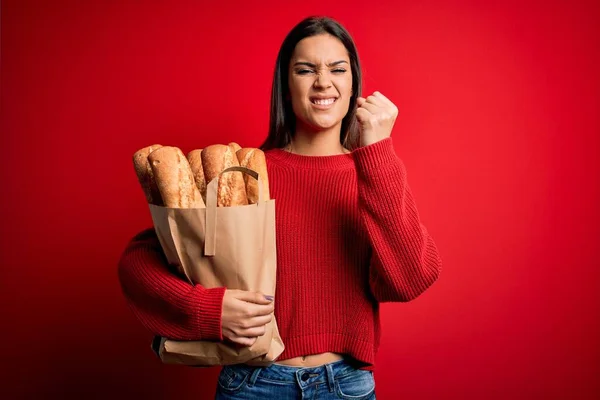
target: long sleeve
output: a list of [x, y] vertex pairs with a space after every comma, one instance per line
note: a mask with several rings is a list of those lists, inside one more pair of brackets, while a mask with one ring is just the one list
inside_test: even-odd
[[129, 242], [118, 264], [118, 275], [123, 293], [129, 307], [144, 326], [155, 335], [177, 340], [222, 340], [221, 323], [222, 302], [225, 291], [224, 287], [207, 289], [199, 285], [192, 285], [170, 271], [159, 242], [153, 229], [149, 229], [140, 233]]
[[370, 240], [372, 250], [369, 277], [370, 287], [376, 299], [381, 302], [407, 302], [417, 297], [436, 281], [441, 271], [442, 262], [435, 244], [425, 226], [421, 223], [411, 191], [407, 182], [405, 166], [395, 152], [390, 137], [370, 145], [356, 149], [353, 153], [357, 172], [359, 204], [360, 213]]

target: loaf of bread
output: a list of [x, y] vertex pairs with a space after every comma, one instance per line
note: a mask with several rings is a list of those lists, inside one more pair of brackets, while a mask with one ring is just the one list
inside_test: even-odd
[[200, 208], [206, 206], [196, 185], [193, 174], [187, 159], [180, 149], [176, 147], [164, 146], [150, 153], [148, 157], [158, 188], [165, 206], [171, 208]]
[[[133, 157], [135, 172], [149, 204], [173, 208], [205, 208], [207, 184], [220, 174], [224, 169], [234, 166], [242, 166], [257, 172], [262, 183], [264, 200], [270, 200], [270, 195], [265, 153], [258, 148], [242, 148], [234, 141], [227, 145], [217, 144], [191, 151], [186, 158], [179, 148], [157, 144], [138, 150]], [[238, 171], [231, 171], [221, 175], [217, 185], [217, 207], [226, 207], [258, 203], [258, 183], [252, 176]]]
[[[202, 165], [207, 185], [225, 169], [234, 166], [240, 166], [236, 155], [233, 151], [232, 146], [219, 144], [214, 144], [203, 149], [201, 154]], [[243, 173], [238, 171], [231, 171], [221, 175], [218, 182], [217, 191], [217, 207], [226, 207], [242, 205], [247, 205], [248, 203]]]
[[[270, 199], [269, 186], [265, 155], [262, 150], [255, 148], [242, 148], [235, 153], [241, 166], [248, 168], [258, 173], [263, 186], [263, 198], [265, 202]], [[257, 180], [247, 174], [244, 174], [245, 185], [249, 204], [256, 204], [258, 201], [258, 184]]]
[[188, 153], [187, 158], [194, 177], [195, 182], [201, 194], [204, 203], [206, 203], [206, 185], [207, 185], [202, 165], [201, 154], [203, 149], [196, 149]]
[[235, 142], [232, 142], [228, 144], [232, 149], [234, 153], [235, 153], [241, 149], [242, 148], [239, 144]]
[[148, 155], [155, 150], [162, 147], [159, 143], [154, 145], [148, 146], [141, 149], [134, 153], [133, 158], [134, 169], [135, 169], [138, 180], [146, 197], [148, 203], [160, 206], [164, 204], [161, 197], [160, 192], [156, 183], [152, 169], [148, 160]]

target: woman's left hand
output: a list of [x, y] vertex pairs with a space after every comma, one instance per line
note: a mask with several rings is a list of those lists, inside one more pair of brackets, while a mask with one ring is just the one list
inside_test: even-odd
[[378, 142], [391, 136], [392, 129], [398, 114], [398, 109], [391, 101], [378, 91], [376, 91], [371, 95], [366, 98], [360, 97], [357, 98], [357, 107], [356, 116], [360, 126], [360, 140], [361, 146], [366, 146]]

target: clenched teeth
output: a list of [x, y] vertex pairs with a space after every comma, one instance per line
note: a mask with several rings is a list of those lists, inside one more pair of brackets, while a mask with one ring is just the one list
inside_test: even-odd
[[332, 104], [335, 100], [335, 98], [330, 98], [328, 99], [314, 99], [311, 101], [315, 104], [320, 105], [328, 105]]

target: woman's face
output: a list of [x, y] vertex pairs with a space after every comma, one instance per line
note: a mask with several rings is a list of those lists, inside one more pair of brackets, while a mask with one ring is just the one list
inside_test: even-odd
[[352, 88], [352, 73], [348, 53], [341, 41], [327, 33], [302, 39], [296, 46], [290, 62], [288, 83], [293, 111], [297, 119], [297, 125], [303, 125], [307, 128], [318, 131], [329, 129], [341, 123], [348, 111]]

